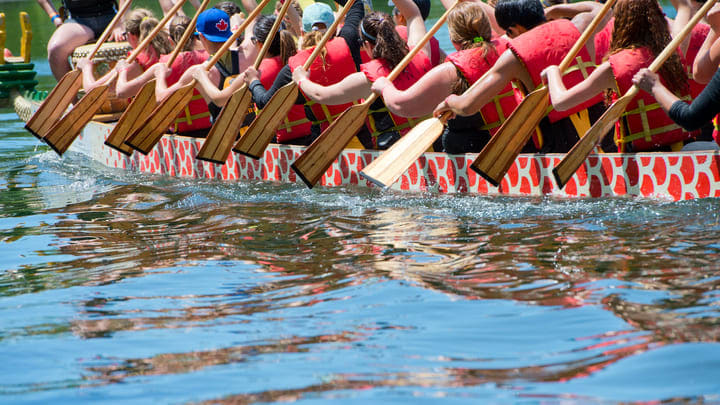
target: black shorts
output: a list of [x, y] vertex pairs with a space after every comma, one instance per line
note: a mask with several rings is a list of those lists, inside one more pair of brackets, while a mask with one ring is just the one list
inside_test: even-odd
[[89, 28], [93, 31], [94, 35], [94, 39], [98, 39], [102, 34], [105, 29], [110, 23], [114, 17], [114, 14], [105, 14], [107, 15], [91, 16], [84, 17], [76, 16], [71, 16], [66, 22], [76, 23], [85, 26]]

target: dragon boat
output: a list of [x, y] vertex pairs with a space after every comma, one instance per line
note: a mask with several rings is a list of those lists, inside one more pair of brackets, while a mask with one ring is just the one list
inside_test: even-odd
[[36, 79], [36, 72], [34, 68], [34, 64], [30, 62], [31, 54], [32, 29], [28, 13], [23, 11], [19, 13], [19, 19], [21, 35], [20, 42], [20, 56], [14, 56], [5, 48], [7, 33], [5, 17], [5, 13], [0, 13], [0, 106], [6, 106], [9, 102], [12, 91], [24, 91], [33, 90], [38, 83]]
[[[413, 192], [462, 193], [486, 195], [576, 197], [636, 197], [669, 200], [685, 200], [710, 197], [720, 197], [720, 151], [705, 151], [622, 154], [612, 153], [591, 155], [575, 174], [564, 188], [558, 187], [551, 170], [562, 158], [563, 154], [521, 154], [497, 188], [468, 168], [477, 154], [453, 155], [426, 151], [390, 189]], [[195, 159], [204, 139], [167, 134], [146, 156], [135, 151], [130, 157], [104, 144], [115, 123], [93, 120], [86, 126], [70, 148], [108, 167], [178, 177], [232, 181], [266, 181], [304, 184], [290, 166], [306, 148], [302, 146], [271, 144], [266, 150], [263, 157], [257, 160], [233, 152], [222, 165]], [[361, 178], [359, 172], [382, 152], [371, 150], [346, 149], [322, 177], [319, 184], [326, 187], [345, 186], [378, 187]], [[13, 99], [14, 108], [21, 119], [27, 121], [39, 106], [45, 92], [33, 91], [15, 95]]]

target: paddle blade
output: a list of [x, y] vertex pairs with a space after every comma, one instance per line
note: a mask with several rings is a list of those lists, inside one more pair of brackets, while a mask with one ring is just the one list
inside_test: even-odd
[[323, 175], [364, 124], [369, 108], [367, 103], [354, 105], [343, 112], [298, 158], [291, 166], [308, 187], [312, 188]]
[[503, 124], [498, 131], [491, 139], [472, 164], [471, 168], [492, 184], [497, 187], [524, 146], [530, 138], [537, 125], [546, 114], [549, 101], [547, 88], [543, 87], [527, 95], [520, 104]]
[[151, 112], [149, 117], [145, 122], [125, 143], [142, 153], [147, 155], [167, 131], [170, 125], [180, 113], [190, 102], [193, 94], [194, 82], [192, 85], [184, 86], [173, 93], [169, 96]]
[[48, 133], [43, 139], [47, 144], [61, 156], [65, 152], [80, 133], [84, 127], [107, 99], [109, 91], [108, 86], [104, 85], [93, 89], [87, 93], [83, 97], [74, 107], [74, 108], [52, 127]]
[[196, 158], [202, 160], [223, 164], [227, 159], [231, 149], [236, 139], [249, 107], [252, 101], [252, 95], [247, 86], [243, 85], [239, 90], [234, 93], [227, 102], [214, 123]]
[[124, 143], [130, 135], [137, 131], [140, 127], [149, 117], [156, 105], [155, 94], [155, 80], [153, 79], [144, 85], [123, 113], [106, 140], [105, 144], [128, 156], [132, 154], [133, 149]]
[[24, 127], [35, 136], [41, 139], [47, 134], [52, 126], [58, 121], [72, 101], [74, 100], [82, 84], [82, 72], [79, 70], [73, 70], [64, 75], [30, 119]]
[[267, 146], [272, 140], [281, 122], [288, 114], [295, 102], [298, 96], [298, 91], [296, 83], [292, 82], [282, 87], [274, 94], [266, 105], [258, 114], [249, 127], [247, 131], [238, 141], [233, 148], [234, 151], [258, 160], [262, 156]]
[[604, 135], [608, 133], [613, 127], [615, 123], [624, 113], [628, 104], [634, 98], [634, 94], [629, 96], [623, 96], [610, 106], [588, 131], [573, 147], [553, 170], [554, 176], [559, 187], [562, 189], [572, 176], [583, 163], [601, 140]]
[[434, 117], [425, 120], [421, 122], [361, 171], [360, 175], [368, 180], [381, 187], [388, 188], [428, 149], [443, 132], [445, 121]]

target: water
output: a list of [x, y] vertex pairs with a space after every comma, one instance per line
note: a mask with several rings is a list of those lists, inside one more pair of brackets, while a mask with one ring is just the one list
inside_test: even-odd
[[[191, 181], [110, 170], [71, 152], [61, 159], [26, 132], [11, 110], [1, 109], [0, 118], [0, 403], [276, 403], [541, 403], [720, 402], [720, 199], [672, 202], [626, 199], [568, 200], [388, 193], [355, 188], [307, 190], [303, 185]], [[51, 83], [47, 66], [38, 61], [44, 87]]]

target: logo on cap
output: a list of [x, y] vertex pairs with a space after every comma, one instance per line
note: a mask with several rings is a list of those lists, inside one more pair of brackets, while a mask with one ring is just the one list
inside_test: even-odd
[[228, 23], [223, 19], [222, 19], [217, 23], [215, 24], [216, 28], [220, 31], [226, 31], [228, 27]]

